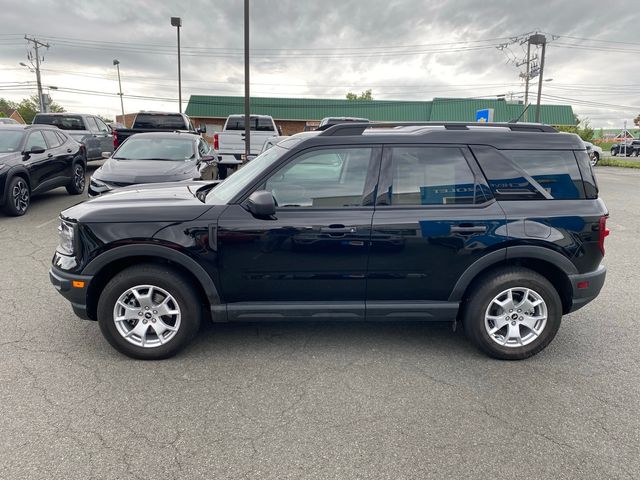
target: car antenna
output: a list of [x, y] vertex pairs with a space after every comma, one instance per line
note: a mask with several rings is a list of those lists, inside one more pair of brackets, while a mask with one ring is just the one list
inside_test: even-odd
[[510, 120], [508, 123], [518, 123], [518, 122], [523, 116], [526, 112], [530, 106], [532, 104], [528, 104], [523, 110], [521, 114], [515, 119]]

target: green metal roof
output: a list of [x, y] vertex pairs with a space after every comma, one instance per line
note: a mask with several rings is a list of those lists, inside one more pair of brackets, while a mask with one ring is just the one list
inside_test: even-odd
[[[523, 105], [509, 103], [504, 100], [437, 98], [431, 101], [387, 100], [356, 100], [336, 99], [251, 97], [251, 113], [269, 115], [278, 120], [291, 120], [316, 121], [328, 116], [345, 116], [362, 117], [378, 121], [475, 121], [476, 111], [480, 109], [494, 108], [494, 122], [505, 122], [518, 117], [523, 109]], [[229, 115], [242, 113], [244, 109], [244, 97], [191, 95], [186, 111], [189, 116], [199, 118], [223, 118]], [[554, 125], [575, 125], [575, 118], [571, 106], [561, 105], [541, 105], [541, 122]], [[529, 121], [533, 120], [535, 113], [535, 106], [530, 106], [528, 113]]]

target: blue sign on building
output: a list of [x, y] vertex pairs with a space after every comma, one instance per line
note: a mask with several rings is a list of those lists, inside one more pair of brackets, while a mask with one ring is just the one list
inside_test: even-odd
[[486, 109], [477, 110], [476, 113], [476, 122], [485, 123], [489, 123], [494, 121], [494, 109], [490, 108]]

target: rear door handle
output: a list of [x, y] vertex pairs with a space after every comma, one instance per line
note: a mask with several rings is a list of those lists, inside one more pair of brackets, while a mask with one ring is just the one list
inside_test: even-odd
[[487, 226], [482, 226], [466, 225], [461, 225], [451, 226], [451, 233], [469, 234], [476, 233], [485, 233], [487, 230]]

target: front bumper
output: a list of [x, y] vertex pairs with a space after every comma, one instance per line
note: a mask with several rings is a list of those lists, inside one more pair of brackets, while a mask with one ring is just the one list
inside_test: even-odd
[[74, 313], [79, 317], [83, 319], [91, 319], [87, 312], [87, 294], [89, 286], [94, 276], [71, 274], [52, 266], [49, 272], [49, 277], [51, 282], [61, 295], [67, 299], [71, 303]]
[[583, 274], [569, 275], [569, 280], [573, 290], [573, 297], [572, 306], [569, 312], [573, 312], [581, 308], [596, 298], [600, 292], [604, 284], [606, 276], [606, 269], [602, 264], [595, 271]]

